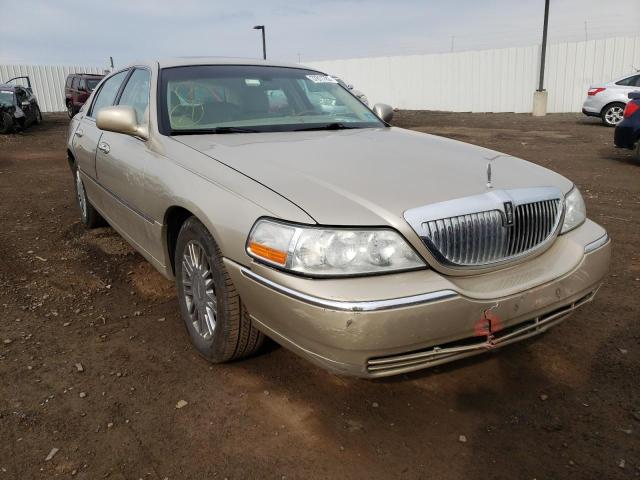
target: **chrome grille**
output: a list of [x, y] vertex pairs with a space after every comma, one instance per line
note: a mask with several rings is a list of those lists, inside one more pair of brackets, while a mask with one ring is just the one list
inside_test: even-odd
[[[496, 191], [481, 195], [412, 210], [405, 212], [405, 217], [417, 232], [431, 252], [441, 263], [456, 266], [482, 266], [514, 259], [546, 244], [556, 235], [562, 215], [562, 196], [556, 189], [540, 188], [509, 191]], [[450, 211], [452, 215], [442, 216]]]

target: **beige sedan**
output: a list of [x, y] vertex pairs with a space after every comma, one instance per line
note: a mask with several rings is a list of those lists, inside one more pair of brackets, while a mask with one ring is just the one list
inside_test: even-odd
[[577, 308], [593, 299], [609, 266], [610, 243], [605, 229], [588, 219], [579, 189], [567, 178], [523, 160], [453, 140], [391, 127], [392, 108], [382, 104], [369, 109], [331, 76], [296, 65], [211, 58], [191, 58], [140, 63], [111, 74], [102, 81], [70, 126], [67, 148], [83, 224], [91, 228], [106, 220], [168, 279], [175, 279], [182, 317], [195, 348], [212, 363], [239, 359], [258, 351], [265, 335], [317, 364], [343, 374], [374, 377], [405, 373], [489, 350], [541, 333], [569, 316]]

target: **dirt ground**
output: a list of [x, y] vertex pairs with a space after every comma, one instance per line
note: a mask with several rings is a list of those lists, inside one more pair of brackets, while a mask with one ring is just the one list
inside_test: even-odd
[[[191, 347], [180, 317], [173, 285], [162, 278], [110, 228], [87, 231], [80, 225], [64, 149], [67, 120], [63, 115], [46, 115], [44, 124], [18, 134], [0, 137], [0, 479], [80, 478], [85, 479], [402, 478], [457, 479], [624, 479], [640, 477], [640, 167], [632, 162], [630, 152], [613, 149], [612, 130], [580, 115], [551, 115], [537, 120], [527, 115], [399, 112], [395, 124], [497, 149], [557, 170], [577, 183], [584, 194], [590, 217], [607, 227], [615, 246], [610, 274], [595, 301], [546, 335], [502, 350], [434, 370], [377, 381], [343, 378], [331, 375], [273, 344], [249, 361], [210, 366]], [[50, 461], [45, 459], [54, 447], [59, 449]], [[180, 399], [188, 404], [177, 410]]]

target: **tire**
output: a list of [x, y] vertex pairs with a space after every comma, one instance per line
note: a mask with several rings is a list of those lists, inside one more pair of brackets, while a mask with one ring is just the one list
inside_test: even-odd
[[614, 102], [604, 107], [601, 113], [601, 118], [604, 125], [610, 127], [615, 127], [623, 118], [623, 112], [625, 108], [625, 104], [620, 102]]
[[9, 133], [13, 130], [14, 126], [12, 116], [5, 112], [0, 112], [0, 132], [1, 134], [5, 134]]
[[640, 139], [638, 139], [636, 147], [634, 153], [633, 157], [634, 161], [640, 164]]
[[253, 325], [249, 315], [224, 266], [222, 254], [214, 239], [204, 225], [194, 217], [190, 217], [183, 224], [178, 235], [174, 257], [177, 289], [181, 313], [193, 345], [202, 356], [212, 363], [221, 363], [244, 358], [256, 352], [264, 342], [264, 335]]
[[40, 110], [39, 106], [36, 106], [35, 124], [39, 125], [41, 124], [43, 120], [42, 118], [42, 114]]
[[73, 106], [73, 103], [69, 101], [68, 103], [67, 101], [67, 111], [69, 118], [73, 118], [73, 117], [75, 114], [75, 110]]
[[93, 206], [89, 200], [85, 190], [83, 182], [78, 168], [74, 166], [72, 170], [74, 178], [75, 191], [76, 195], [76, 202], [80, 211], [81, 222], [88, 228], [91, 229], [105, 225], [105, 221]]

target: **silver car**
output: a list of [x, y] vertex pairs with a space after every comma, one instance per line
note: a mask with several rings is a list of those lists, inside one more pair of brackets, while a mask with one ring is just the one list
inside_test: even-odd
[[602, 84], [591, 85], [587, 93], [587, 97], [583, 104], [582, 112], [588, 116], [600, 117], [605, 126], [613, 127], [622, 121], [624, 109], [628, 101], [628, 93], [640, 89], [640, 71], [636, 73], [624, 76], [612, 81]]
[[[427, 367], [486, 351], [544, 332], [593, 299], [609, 266], [610, 242], [606, 230], [588, 218], [580, 192], [569, 179], [529, 162], [465, 143], [390, 126], [392, 107], [378, 104], [370, 110], [330, 75], [295, 65], [214, 58], [188, 58], [139, 63], [111, 74], [101, 82], [69, 128], [68, 153], [83, 224], [91, 228], [104, 219], [165, 276], [176, 281], [180, 311], [194, 347], [208, 360], [221, 363], [256, 353], [265, 335], [310, 360], [335, 372], [366, 377], [393, 375]], [[333, 108], [323, 108], [316, 99], [333, 97]]]

